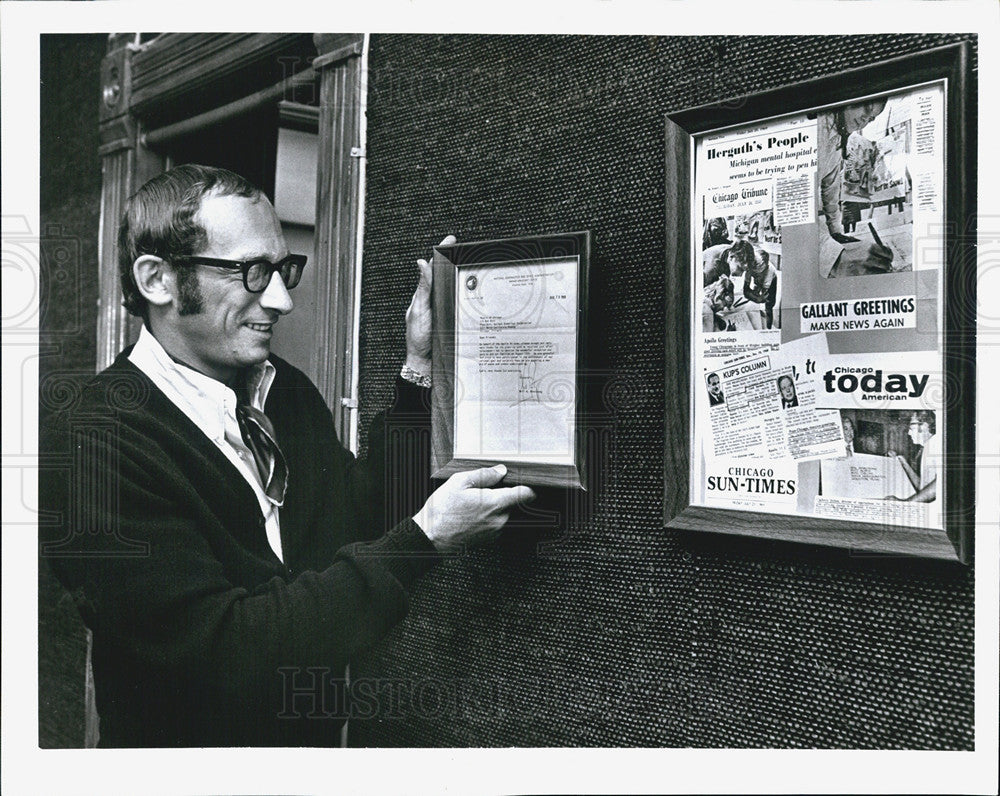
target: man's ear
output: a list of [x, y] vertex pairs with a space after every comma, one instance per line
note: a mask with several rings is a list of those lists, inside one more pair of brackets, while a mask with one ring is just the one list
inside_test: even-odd
[[165, 260], [154, 255], [143, 255], [136, 259], [133, 265], [133, 274], [139, 291], [150, 304], [158, 306], [165, 306], [173, 301], [173, 295], [175, 284], [174, 275], [172, 270]]

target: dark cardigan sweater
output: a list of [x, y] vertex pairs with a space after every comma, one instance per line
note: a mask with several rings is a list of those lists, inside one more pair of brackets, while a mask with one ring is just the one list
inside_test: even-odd
[[[347, 711], [341, 679], [350, 657], [378, 640], [407, 613], [407, 587], [438, 558], [426, 537], [410, 518], [387, 531], [381, 425], [373, 425], [368, 460], [359, 463], [339, 444], [328, 407], [303, 373], [276, 357], [270, 358], [277, 370], [266, 406], [291, 472], [280, 522], [284, 564], [270, 550], [257, 500], [248, 484], [221, 452], [127, 357], [129, 350], [75, 394], [56, 392], [64, 406], [42, 427], [39, 503], [51, 522], [40, 522], [41, 553], [74, 597], [93, 638], [93, 662], [102, 746], [335, 745]], [[422, 390], [400, 380], [390, 417], [425, 426]]]

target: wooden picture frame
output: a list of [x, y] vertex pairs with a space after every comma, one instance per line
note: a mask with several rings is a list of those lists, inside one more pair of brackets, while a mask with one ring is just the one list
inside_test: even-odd
[[433, 477], [445, 478], [456, 472], [502, 463], [508, 467], [505, 483], [585, 489], [585, 465], [581, 424], [584, 416], [584, 395], [579, 378], [585, 360], [590, 232], [575, 232], [434, 247], [432, 303], [433, 321], [432, 453]]
[[[749, 536], [845, 548], [850, 550], [971, 562], [975, 518], [976, 110], [972, 100], [969, 44], [962, 42], [738, 99], [669, 114], [666, 123], [666, 293], [671, 305], [666, 315], [665, 384], [668, 405], [665, 412], [664, 521], [667, 528]], [[750, 138], [772, 125], [814, 122], [813, 202], [812, 221], [819, 237], [826, 231], [833, 238], [833, 211], [824, 208], [821, 148], [823, 112], [845, 120], [850, 110], [868, 100], [877, 109], [879, 99], [918, 106], [925, 90], [934, 94], [941, 86], [943, 118], [919, 135], [942, 135], [942, 175], [937, 197], [942, 205], [940, 227], [927, 245], [940, 253], [937, 314], [940, 406], [932, 407], [944, 437], [941, 464], [935, 483], [937, 528], [900, 520], [906, 516], [885, 508], [885, 519], [859, 521], [815, 514], [820, 503], [825, 513], [835, 502], [822, 494], [827, 466], [817, 461], [820, 473], [816, 495], [796, 496], [796, 508], [789, 511], [736, 506], [720, 506], [707, 496], [707, 471], [717, 461], [730, 462], [717, 443], [706, 457], [706, 439], [714, 440], [708, 421], [722, 395], [704, 397], [704, 366], [711, 352], [707, 342], [720, 326], [728, 328], [725, 281], [705, 282], [723, 275], [715, 261], [709, 266], [709, 205], [723, 194], [711, 192], [704, 184], [696, 194], [699, 162], [704, 174], [712, 173], [711, 156], [729, 157], [729, 164], [740, 162], [739, 146], [765, 145]], [[879, 346], [878, 341], [892, 339], [885, 334], [855, 335], [854, 347], [860, 361], [871, 361], [877, 356], [889, 366], [907, 355]], [[769, 273], [789, 287], [802, 267], [788, 243], [795, 225], [778, 225], [778, 251], [785, 236], [785, 264]], [[863, 270], [845, 272], [859, 297], [878, 296], [882, 275]], [[795, 332], [786, 321], [804, 313], [803, 304], [786, 306], [782, 297], [776, 309], [782, 344], [771, 351], [780, 351]], [[913, 282], [917, 283], [929, 251], [918, 251], [919, 235], [911, 230]], [[811, 375], [818, 407], [843, 385], [818, 381], [819, 373]], [[794, 218], [795, 211], [788, 211], [790, 191], [780, 194], [775, 182], [769, 200], [773, 208], [783, 207], [782, 219]], [[920, 154], [928, 139], [917, 139], [921, 118], [912, 109], [914, 130], [906, 151]], [[842, 422], [843, 459], [852, 456], [855, 423]], [[893, 456], [873, 431], [870, 456]], [[762, 270], [768, 261], [758, 253], [765, 245], [759, 236], [751, 242], [758, 256], [752, 268]], [[706, 141], [734, 141], [744, 133], [747, 141], [710, 151]], [[876, 501], [851, 498], [858, 507], [879, 511]], [[845, 260], [841, 254], [824, 276], [834, 276]], [[871, 221], [862, 234], [882, 243]], [[846, 172], [840, 171], [839, 199], [843, 201]], [[768, 464], [768, 460], [743, 460], [751, 468]], [[848, 346], [842, 325], [837, 345]], [[799, 476], [812, 465], [796, 462]], [[798, 510], [810, 498], [814, 511]], [[852, 143], [844, 126], [840, 141]], [[717, 289], [712, 295], [702, 293], [708, 284]], [[868, 207], [873, 215], [879, 203], [871, 200]], [[733, 228], [732, 220], [747, 218], [735, 213], [727, 223]], [[879, 255], [872, 242], [868, 256]], [[916, 483], [914, 498], [924, 495]], [[843, 243], [842, 250], [863, 244]], [[864, 146], [866, 142], [853, 139], [853, 145]], [[909, 186], [910, 193], [926, 188]], [[775, 332], [768, 319], [766, 331]], [[838, 200], [838, 209], [850, 207]], [[877, 157], [886, 154], [876, 146]], [[735, 232], [747, 235], [744, 226]]]

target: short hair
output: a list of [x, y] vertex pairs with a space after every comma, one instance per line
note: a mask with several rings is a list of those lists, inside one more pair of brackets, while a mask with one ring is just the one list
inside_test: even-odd
[[718, 381], [719, 377], [716, 372], [712, 372], [711, 374], [710, 372], [706, 378], [706, 381], [711, 380], [714, 376]]
[[721, 274], [716, 281], [705, 287], [704, 294], [713, 304], [721, 299], [723, 304], [728, 297], [728, 305], [730, 306], [734, 303], [735, 293], [734, 285], [730, 277]]
[[794, 380], [790, 375], [784, 374], [777, 379], [777, 383], [779, 388], [781, 387], [782, 381], [786, 380], [792, 385], [793, 389], [795, 385]]
[[715, 245], [724, 244], [730, 242], [727, 222], [724, 217], [717, 217], [709, 220], [706, 225], [703, 236], [703, 248], [707, 249]]
[[[264, 194], [240, 175], [225, 169], [194, 164], [185, 164], [161, 173], [147, 182], [127, 200], [118, 234], [118, 264], [124, 306], [129, 313], [148, 319], [148, 303], [137, 288], [132, 265], [141, 255], [153, 255], [169, 260], [175, 257], [196, 254], [207, 245], [207, 232], [195, 219], [203, 198], [210, 193], [222, 196], [237, 196], [257, 200]], [[182, 276], [188, 271], [179, 271]]]
[[914, 418], [920, 424], [928, 424], [931, 435], [936, 434], [936, 420], [935, 413], [930, 410], [917, 410], [912, 413], [911, 422]]
[[740, 240], [733, 244], [726, 253], [727, 262], [731, 261], [735, 259], [748, 267], [755, 262], [755, 253], [753, 245], [749, 242], [745, 240]]

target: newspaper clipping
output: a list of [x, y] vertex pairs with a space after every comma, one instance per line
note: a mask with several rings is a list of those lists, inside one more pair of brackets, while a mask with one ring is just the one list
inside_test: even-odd
[[941, 529], [944, 479], [938, 478], [943, 446], [942, 308], [944, 137], [944, 84], [934, 83], [819, 110], [705, 134], [695, 141], [695, 267], [691, 277], [700, 319], [693, 312], [694, 413], [692, 502], [698, 505]]

